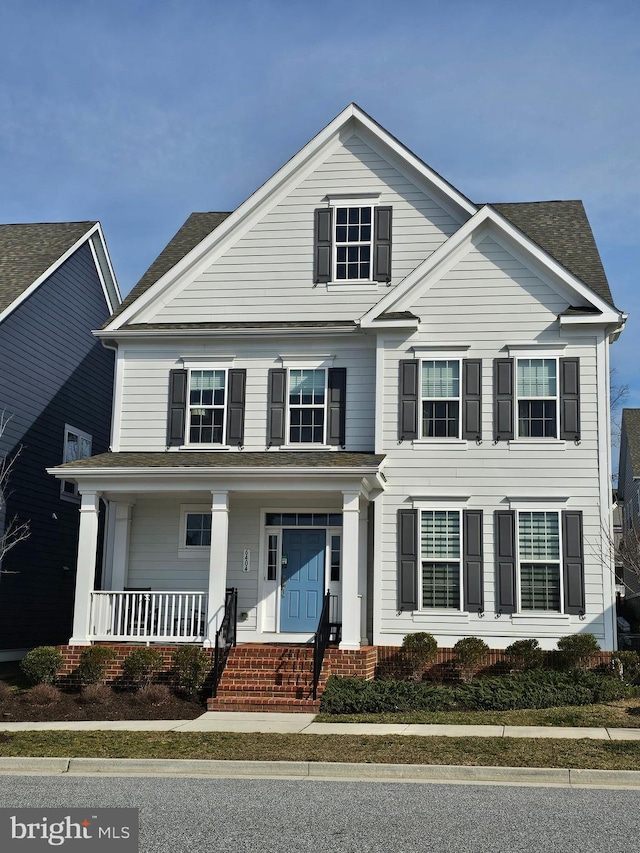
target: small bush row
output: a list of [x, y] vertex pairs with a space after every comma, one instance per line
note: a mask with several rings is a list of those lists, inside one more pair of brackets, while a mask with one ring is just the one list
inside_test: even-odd
[[[197, 695], [203, 686], [211, 666], [207, 655], [201, 647], [193, 645], [184, 645], [176, 649], [173, 655], [170, 677], [176, 688], [190, 697]], [[151, 686], [155, 678], [162, 672], [164, 665], [163, 654], [153, 647], [141, 647], [134, 650], [123, 660], [121, 682], [125, 686], [141, 689]], [[44, 646], [33, 649], [20, 662], [21, 671], [32, 685], [53, 685], [64, 662], [63, 656], [55, 647]], [[84, 687], [105, 685], [108, 664], [114, 659], [114, 651], [108, 646], [93, 645], [82, 650], [77, 671], [81, 683]]]
[[435, 685], [413, 681], [373, 680], [369, 681], [331, 676], [323, 693], [321, 710], [326, 713], [341, 714], [379, 713], [409, 711], [492, 710], [496, 711], [546, 708], [570, 705], [584, 705], [621, 699], [630, 695], [632, 689], [620, 679], [607, 675], [577, 670], [566, 672], [537, 670], [531, 672], [477, 679], [454, 686]]

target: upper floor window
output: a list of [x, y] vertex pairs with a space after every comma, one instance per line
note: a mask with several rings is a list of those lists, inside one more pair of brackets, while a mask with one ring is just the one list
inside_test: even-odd
[[226, 388], [226, 370], [198, 370], [192, 369], [189, 373], [189, 405], [188, 409], [189, 421], [188, 435], [190, 443], [223, 444], [225, 432]]
[[[72, 426], [66, 424], [64, 430], [64, 439], [63, 462], [67, 463], [90, 457], [92, 452], [92, 436], [87, 433]], [[78, 489], [77, 484], [71, 481], [62, 480], [61, 483], [61, 497], [78, 498]]]
[[558, 399], [557, 360], [553, 358], [547, 359], [522, 358], [517, 360], [517, 381], [516, 385], [517, 401], [518, 437], [553, 438], [558, 437]]
[[459, 438], [460, 434], [460, 362], [456, 360], [424, 360], [421, 366], [422, 438], [434, 438], [438, 437]]
[[317, 209], [315, 213], [314, 282], [342, 285], [360, 282], [391, 282], [392, 207], [377, 206], [374, 196], [357, 199], [334, 199], [329, 206]]
[[336, 207], [335, 212], [335, 232], [336, 262], [335, 277], [336, 281], [357, 279], [366, 280], [371, 280], [372, 238], [373, 234], [372, 221], [372, 206], [364, 207]]
[[298, 443], [308, 443], [325, 444], [326, 404], [326, 369], [289, 369], [288, 415], [289, 427], [289, 442], [293, 444]]

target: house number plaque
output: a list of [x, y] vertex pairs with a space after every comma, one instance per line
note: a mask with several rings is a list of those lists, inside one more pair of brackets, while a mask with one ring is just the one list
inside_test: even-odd
[[242, 566], [243, 572], [250, 572], [250, 549], [245, 549], [243, 552], [243, 561]]

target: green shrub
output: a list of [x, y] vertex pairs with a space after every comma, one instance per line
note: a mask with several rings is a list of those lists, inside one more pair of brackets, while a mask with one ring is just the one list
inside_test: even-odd
[[162, 669], [164, 664], [164, 660], [162, 654], [158, 651], [150, 647], [141, 647], [130, 653], [124, 660], [122, 666], [122, 676], [123, 680], [127, 685], [139, 688], [143, 687], [151, 683], [153, 679]]
[[525, 639], [514, 642], [506, 648], [505, 652], [508, 658], [511, 669], [519, 671], [528, 671], [542, 668], [544, 659], [544, 653], [536, 639]]
[[113, 659], [114, 655], [113, 650], [106, 646], [95, 645], [85, 648], [80, 654], [80, 662], [78, 668], [78, 674], [83, 685], [104, 683], [106, 676], [107, 664]]
[[560, 655], [558, 657], [561, 668], [566, 670], [577, 669], [586, 669], [589, 667], [590, 659], [593, 655], [600, 651], [600, 647], [594, 635], [590, 633], [570, 635], [559, 639], [557, 644]]
[[43, 646], [35, 648], [26, 654], [20, 663], [20, 669], [31, 684], [53, 684], [55, 680], [57, 671], [62, 667], [64, 661], [63, 656], [54, 646]]
[[173, 677], [176, 688], [191, 697], [196, 696], [202, 688], [211, 666], [208, 656], [202, 647], [194, 645], [185, 645], [178, 648], [173, 655]]
[[627, 651], [619, 651], [614, 654], [611, 660], [612, 665], [619, 677], [629, 684], [636, 682], [640, 675], [640, 657], [636, 651], [625, 650]]
[[566, 672], [538, 670], [519, 674], [475, 679], [471, 682], [454, 687], [439, 686], [407, 681], [368, 681], [330, 676], [322, 700], [321, 710], [326, 713], [339, 714], [356, 714], [413, 711], [486, 710], [503, 711], [508, 710], [546, 708], [571, 705], [585, 705], [616, 700], [627, 697], [631, 691], [628, 685], [613, 677], [577, 670]]
[[438, 644], [432, 634], [424, 632], [417, 632], [404, 636], [402, 644], [402, 649], [408, 662], [411, 666], [413, 678], [421, 680], [427, 666], [434, 661], [437, 655]]
[[460, 640], [454, 645], [455, 659], [455, 664], [461, 679], [466, 682], [471, 680], [478, 668], [484, 663], [489, 652], [489, 647], [483, 640], [477, 637], [468, 637]]

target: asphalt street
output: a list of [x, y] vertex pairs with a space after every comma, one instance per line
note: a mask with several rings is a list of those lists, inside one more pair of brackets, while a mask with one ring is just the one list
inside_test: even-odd
[[132, 806], [140, 808], [140, 853], [187, 853], [206, 849], [237, 853], [353, 853], [434, 851], [441, 853], [552, 853], [636, 853], [640, 791], [511, 786], [278, 780], [274, 779], [123, 778], [14, 775], [0, 777], [0, 802], [4, 807], [99, 807]]

